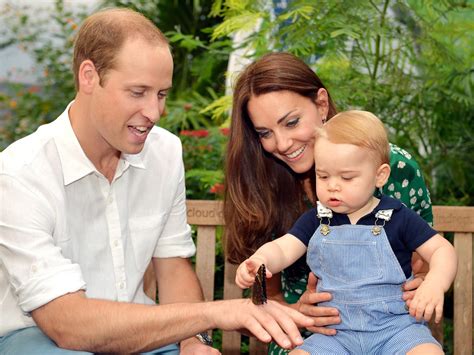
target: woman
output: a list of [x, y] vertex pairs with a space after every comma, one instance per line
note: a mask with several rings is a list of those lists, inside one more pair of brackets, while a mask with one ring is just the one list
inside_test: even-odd
[[[226, 251], [228, 260], [233, 263], [240, 263], [247, 258], [261, 245], [286, 233], [299, 216], [316, 202], [313, 150], [314, 142], [314, 129], [336, 114], [336, 108], [329, 93], [315, 73], [302, 61], [289, 53], [270, 53], [247, 67], [238, 78], [234, 91], [230, 140], [227, 147], [226, 164], [225, 218], [226, 222]], [[303, 257], [292, 267], [282, 272], [281, 279], [275, 274], [268, 282], [268, 294], [270, 298], [291, 304], [300, 311], [315, 318], [315, 326], [307, 330], [327, 334], [335, 334], [334, 330], [324, 326], [340, 322], [336, 309], [313, 306], [313, 304], [329, 300], [331, 296], [326, 293], [316, 293], [316, 280], [313, 275], [307, 280], [309, 270]], [[405, 150], [392, 145], [390, 163], [392, 172], [389, 180], [383, 189], [383, 193], [402, 200], [407, 206], [413, 208], [428, 222], [432, 222], [431, 201], [417, 164]], [[421, 278], [406, 283], [405, 290], [413, 290], [419, 286]], [[281, 351], [272, 345], [269, 353], [276, 354]], [[413, 269], [420, 270], [418, 262]], [[408, 291], [404, 297], [411, 297]]]

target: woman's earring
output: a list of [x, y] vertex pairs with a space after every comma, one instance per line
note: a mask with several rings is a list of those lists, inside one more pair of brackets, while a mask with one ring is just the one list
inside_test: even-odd
[[324, 125], [327, 121], [327, 117], [326, 117], [322, 119], [322, 124]]

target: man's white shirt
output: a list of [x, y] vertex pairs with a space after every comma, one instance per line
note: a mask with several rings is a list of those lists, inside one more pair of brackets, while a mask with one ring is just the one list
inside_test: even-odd
[[134, 155], [122, 154], [114, 178], [111, 183], [97, 170], [84, 153], [72, 129], [68, 114], [69, 107], [52, 123], [42, 126], [34, 133], [14, 143], [0, 154], [0, 337], [11, 331], [35, 325], [28, 313], [62, 295], [85, 288], [87, 297], [129, 302], [153, 304], [143, 291], [143, 275], [152, 257], [191, 257], [196, 251], [186, 219], [184, 170], [181, 144], [178, 138], [162, 128], [153, 127], [141, 153]]

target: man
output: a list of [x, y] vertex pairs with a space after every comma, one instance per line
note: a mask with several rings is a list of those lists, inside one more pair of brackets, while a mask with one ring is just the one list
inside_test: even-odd
[[[75, 43], [74, 66], [77, 93], [75, 99], [56, 120], [10, 146], [1, 154], [0, 167], [0, 353], [31, 354], [64, 354], [82, 352], [131, 352], [177, 353], [177, 341], [182, 354], [218, 353], [218, 351], [201, 343], [194, 335], [209, 329], [247, 329], [263, 341], [275, 340], [286, 347], [302, 342], [296, 326], [312, 326], [313, 320], [273, 302], [257, 307], [247, 300], [237, 300], [203, 303], [200, 285], [188, 259], [195, 251], [186, 220], [184, 175], [179, 138], [155, 126], [163, 111], [167, 93], [172, 84], [173, 61], [166, 39], [152, 23], [140, 14], [124, 9], [108, 9], [90, 16], [81, 27]], [[160, 305], [156, 306], [143, 292], [143, 274], [151, 259], [157, 279]]]

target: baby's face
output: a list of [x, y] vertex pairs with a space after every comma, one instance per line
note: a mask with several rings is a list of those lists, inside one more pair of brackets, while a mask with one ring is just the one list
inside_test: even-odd
[[335, 144], [326, 139], [321, 137], [315, 142], [316, 190], [318, 199], [322, 204], [336, 212], [346, 214], [351, 214], [358, 211], [366, 213], [371, 212], [364, 210], [371, 208], [371, 202], [374, 191], [378, 184], [377, 175], [377, 171], [380, 165], [375, 160], [373, 156], [367, 149], [350, 144]]

